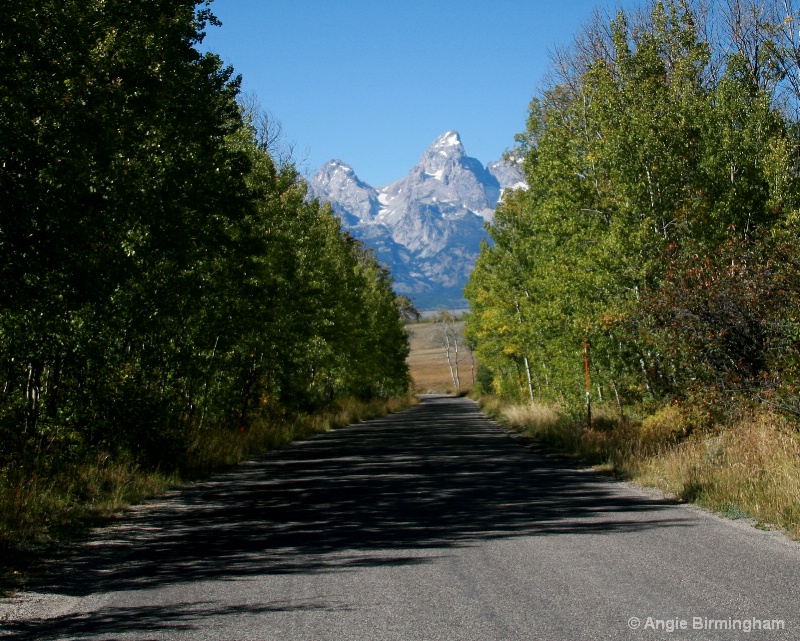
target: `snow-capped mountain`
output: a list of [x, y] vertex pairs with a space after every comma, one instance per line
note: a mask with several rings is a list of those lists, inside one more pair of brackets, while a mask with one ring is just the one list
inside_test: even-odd
[[405, 177], [384, 187], [375, 188], [361, 181], [350, 166], [339, 160], [332, 160], [322, 167], [309, 183], [309, 195], [323, 202], [328, 201], [353, 235], [375, 250], [379, 259], [390, 267], [395, 283], [395, 290], [412, 298], [420, 309], [460, 306], [463, 302], [462, 290], [477, 258], [481, 239], [486, 237], [483, 222], [490, 221], [503, 190], [524, 187], [524, 178], [519, 168], [502, 162], [490, 163], [487, 168], [479, 161], [466, 155], [460, 136], [456, 131], [449, 131], [437, 138]]

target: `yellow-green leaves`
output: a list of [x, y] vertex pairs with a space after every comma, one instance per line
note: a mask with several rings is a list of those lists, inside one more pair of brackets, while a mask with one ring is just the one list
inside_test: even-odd
[[[495, 244], [484, 246], [466, 293], [474, 311], [467, 324], [482, 362], [508, 381], [502, 389], [522, 392], [528, 373], [536, 386], [537, 364], [547, 364], [550, 386], [539, 386], [540, 395], [577, 401], [582, 397], [580, 352], [584, 335], [591, 343], [593, 395], [609, 399], [609, 389], [638, 401], [660, 394], [676, 394], [680, 353], [701, 362], [682, 332], [698, 310], [698, 297], [678, 297], [683, 272], [694, 264], [681, 249], [718, 264], [720, 247], [741, 245], [743, 261], [749, 246], [797, 206], [798, 184], [790, 154], [793, 126], [774, 106], [761, 75], [756, 79], [742, 52], [718, 51], [702, 36], [720, 25], [699, 23], [713, 14], [695, 15], [684, 1], [655, 2], [648, 16], [633, 23], [622, 12], [608, 25], [593, 25], [579, 42], [579, 49], [558, 59], [561, 80], [531, 103], [527, 131], [517, 137], [530, 189], [503, 203], [488, 231]], [[772, 292], [767, 272], [732, 271], [724, 284], [730, 299], [744, 295], [748, 280], [763, 280], [758, 287]], [[685, 315], [672, 326], [650, 325], [655, 308], [665, 324], [666, 291], [675, 304], [685, 304]], [[711, 68], [711, 60], [725, 62], [724, 72]], [[708, 332], [705, 320], [695, 325]]]

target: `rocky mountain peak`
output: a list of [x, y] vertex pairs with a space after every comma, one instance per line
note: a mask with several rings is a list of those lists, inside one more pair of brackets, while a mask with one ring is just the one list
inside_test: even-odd
[[467, 155], [458, 132], [451, 130], [438, 137], [428, 148], [408, 175], [384, 187], [374, 188], [360, 180], [353, 169], [341, 160], [332, 160], [322, 167], [309, 183], [309, 195], [330, 203], [351, 233], [375, 250], [380, 260], [391, 268], [397, 292], [411, 296], [422, 309], [463, 305], [462, 290], [477, 257], [481, 239], [486, 238], [484, 222], [491, 219], [503, 189], [524, 187], [524, 179], [519, 168], [502, 162], [490, 163], [489, 168]]
[[371, 189], [371, 187], [359, 179], [353, 168], [346, 163], [338, 159], [334, 159], [325, 164], [319, 171], [318, 175], [330, 185], [335, 186], [340, 189], [346, 189], [353, 184], [358, 188], [364, 188]]
[[439, 136], [431, 145], [428, 151], [434, 150], [441, 151], [448, 150], [448, 154], [453, 152], [449, 150], [455, 150], [456, 153], [464, 154], [464, 148], [459, 134], [456, 130], [451, 130]]
[[416, 167], [418, 175], [423, 178], [432, 178], [441, 182], [449, 182], [449, 176], [460, 164], [466, 154], [458, 132], [450, 131], [438, 137], [422, 155]]
[[377, 191], [358, 177], [352, 167], [340, 160], [334, 159], [323, 165], [312, 180], [309, 186], [312, 194], [324, 201], [330, 201], [333, 208], [348, 227], [370, 219], [376, 215], [380, 208]]

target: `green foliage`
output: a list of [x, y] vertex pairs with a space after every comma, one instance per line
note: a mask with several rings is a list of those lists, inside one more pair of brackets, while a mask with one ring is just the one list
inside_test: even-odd
[[797, 311], [800, 307], [800, 267], [793, 248], [776, 237], [765, 237], [749, 245], [728, 241], [711, 252], [702, 253], [691, 248], [666, 257], [667, 271], [661, 286], [644, 297], [636, 315], [630, 319], [634, 325], [631, 329], [659, 353], [667, 371], [660, 381], [663, 394], [681, 398], [702, 396], [719, 402], [755, 398], [800, 416], [795, 392], [797, 381]]
[[[466, 330], [481, 362], [494, 374], [494, 391], [515, 398], [543, 399], [578, 408], [584, 400], [583, 341], [589, 341], [591, 393], [595, 403], [656, 406], [671, 397], [699, 396], [718, 409], [741, 394], [793, 408], [796, 353], [791, 342], [799, 312], [797, 269], [789, 251], [800, 193], [792, 154], [796, 125], [774, 106], [773, 84], [755, 78], [744, 51], [720, 52], [702, 37], [717, 25], [702, 24], [685, 1], [654, 2], [648, 15], [632, 26], [624, 13], [586, 35], [598, 47], [577, 49], [573, 68], [531, 104], [527, 131], [517, 137], [529, 188], [511, 195], [501, 204], [488, 230], [494, 244], [485, 244], [465, 293], [472, 307]], [[711, 63], [722, 59], [721, 71]]]
[[196, 51], [206, 23], [217, 24], [206, 3], [193, 0], [17, 2], [0, 16], [0, 159], [0, 207], [0, 469], [23, 475], [42, 468], [44, 458], [55, 468], [105, 453], [138, 466], [181, 468], [199, 431], [227, 428], [233, 440], [258, 420], [331, 406], [345, 397], [380, 398], [407, 393], [406, 337], [388, 273], [361, 244], [344, 233], [330, 209], [308, 201], [304, 183], [293, 164], [274, 161], [257, 126], [262, 119], [238, 105], [239, 79], [214, 55]]

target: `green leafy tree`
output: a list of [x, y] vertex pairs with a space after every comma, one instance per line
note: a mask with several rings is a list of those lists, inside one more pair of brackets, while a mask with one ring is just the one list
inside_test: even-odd
[[[750, 247], [795, 207], [797, 190], [790, 152], [792, 143], [784, 116], [774, 108], [765, 76], [754, 77], [744, 51], [727, 54], [722, 73], [711, 67], [721, 57], [701, 35], [710, 31], [685, 1], [655, 2], [646, 17], [632, 26], [623, 12], [609, 23], [605, 38], [597, 24], [581, 43], [575, 55], [559, 57], [561, 80], [532, 102], [527, 131], [518, 137], [529, 189], [503, 202], [488, 230], [494, 245], [484, 245], [466, 292], [473, 310], [467, 329], [483, 363], [495, 372], [497, 391], [539, 395], [577, 404], [583, 393], [581, 353], [584, 337], [591, 346], [594, 394], [632, 402], [658, 398], [672, 393], [680, 350], [690, 352], [685, 335], [665, 329], [659, 344], [634, 321], [657, 300], [675, 300], [675, 276], [693, 268], [684, 262], [680, 268], [669, 257], [678, 251], [714, 258], [728, 244]], [[727, 305], [736, 306], [736, 292], [753, 279], [742, 271], [728, 271]], [[545, 386], [536, 383], [546, 371]], [[763, 295], [773, 290], [765, 281]]]
[[306, 187], [288, 157], [273, 158], [274, 137], [264, 130], [265, 119], [238, 104], [239, 80], [215, 55], [196, 51], [206, 24], [217, 24], [206, 3], [192, 0], [69, 0], [62, 2], [17, 3], [0, 17], [0, 139], [2, 214], [0, 234], [0, 468], [45, 448], [69, 456], [101, 449], [149, 464], [178, 465], [197, 431], [210, 424], [246, 429], [255, 415], [312, 409], [350, 395], [367, 397], [406, 392], [405, 335], [388, 274], [342, 227], [329, 208], [308, 200]]

